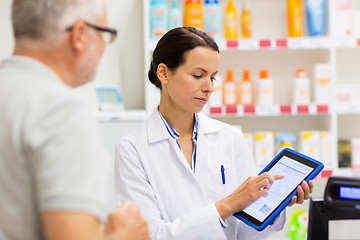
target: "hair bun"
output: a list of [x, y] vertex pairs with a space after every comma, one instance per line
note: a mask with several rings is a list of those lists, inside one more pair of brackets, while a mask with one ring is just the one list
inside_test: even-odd
[[161, 89], [161, 83], [156, 74], [156, 72], [154, 68], [153, 61], [151, 61], [150, 68], [148, 72], [148, 78], [152, 84], [154, 84], [157, 88]]

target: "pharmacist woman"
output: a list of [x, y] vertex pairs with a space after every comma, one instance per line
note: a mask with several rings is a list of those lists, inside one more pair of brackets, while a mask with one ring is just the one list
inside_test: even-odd
[[[262, 232], [258, 232], [231, 215], [242, 210], [267, 192], [273, 182], [283, 176], [264, 174], [256, 177], [256, 168], [242, 132], [234, 127], [208, 117], [200, 113], [212, 93], [219, 63], [219, 50], [215, 42], [204, 33], [193, 28], [176, 28], [165, 34], [159, 41], [153, 53], [153, 57], [148, 75], [151, 82], [162, 91], [159, 105], [145, 122], [136, 130], [124, 137], [116, 147], [115, 160], [115, 183], [119, 203], [128, 198], [139, 205], [143, 216], [147, 219], [151, 239], [168, 240], [175, 239], [179, 240], [242, 239], [262, 239], [283, 228], [285, 221], [285, 212], [282, 212], [276, 220]], [[303, 202], [312, 193], [312, 184], [303, 183], [298, 189], [298, 196], [293, 198], [290, 205]]]

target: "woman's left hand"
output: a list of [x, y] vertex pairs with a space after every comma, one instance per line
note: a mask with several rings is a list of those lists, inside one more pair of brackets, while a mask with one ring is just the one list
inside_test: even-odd
[[297, 203], [297, 204], [301, 204], [306, 200], [310, 198], [310, 195], [313, 191], [313, 182], [312, 180], [308, 183], [305, 181], [303, 181], [302, 185], [297, 187], [297, 192], [298, 190], [297, 196], [294, 196], [291, 201], [289, 205], [287, 206], [292, 206]]

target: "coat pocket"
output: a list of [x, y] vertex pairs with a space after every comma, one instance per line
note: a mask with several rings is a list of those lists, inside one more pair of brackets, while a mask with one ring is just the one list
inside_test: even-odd
[[237, 175], [236, 168], [232, 166], [223, 164], [225, 165], [221, 165], [219, 169], [215, 172], [215, 178], [214, 176], [215, 182], [215, 187], [219, 197], [221, 199], [231, 194], [238, 186], [237, 179]]

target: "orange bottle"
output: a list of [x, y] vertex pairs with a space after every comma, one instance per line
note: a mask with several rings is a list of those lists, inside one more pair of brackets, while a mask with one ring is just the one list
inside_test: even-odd
[[254, 86], [253, 82], [250, 78], [250, 71], [247, 69], [246, 68], [243, 72], [243, 78], [239, 84], [239, 88], [238, 93], [239, 93], [238, 98], [238, 103], [244, 105], [250, 105], [254, 104]]
[[186, 0], [184, 8], [184, 26], [187, 27], [193, 27], [203, 30], [203, 9], [202, 5], [201, 0]]
[[228, 40], [237, 40], [238, 38], [238, 34], [239, 30], [238, 29], [239, 25], [238, 24], [237, 9], [234, 3], [234, 0], [229, 0], [228, 3], [228, 4], [225, 10], [224, 23], [224, 31], [225, 39]]
[[226, 79], [223, 83], [223, 104], [227, 106], [232, 105], [236, 105], [236, 83], [233, 77], [233, 71], [231, 70], [227, 70], [227, 75]]
[[243, 6], [241, 17], [241, 34], [242, 38], [251, 38], [252, 36], [252, 17], [250, 9], [250, 5], [248, 1], [249, 0], [245, 0]]
[[287, 0], [287, 15], [288, 33], [288, 37], [302, 37], [303, 19], [302, 11], [303, 12], [302, 0]]

